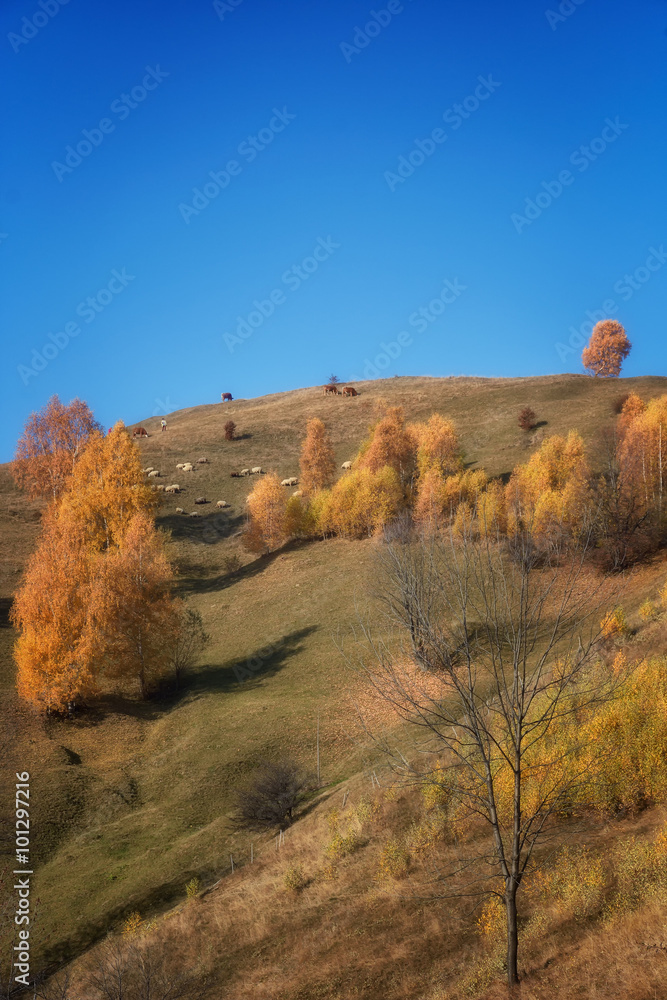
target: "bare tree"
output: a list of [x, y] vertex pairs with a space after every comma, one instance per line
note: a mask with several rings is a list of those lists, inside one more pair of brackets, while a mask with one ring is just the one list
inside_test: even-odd
[[[362, 667], [378, 697], [388, 703], [399, 718], [421, 731], [412, 749], [396, 746], [396, 738], [371, 733], [376, 745], [388, 756], [393, 767], [411, 780], [426, 782], [445, 779], [458, 813], [487, 832], [485, 837], [458, 845], [455, 865], [439, 876], [453, 878], [443, 894], [481, 898], [491, 893], [503, 899], [507, 920], [507, 975], [510, 986], [518, 983], [517, 892], [534, 859], [535, 847], [591, 777], [581, 746], [563, 749], [552, 738], [561, 724], [571, 723], [575, 715], [612, 696], [619, 679], [593, 659], [600, 615], [609, 586], [586, 565], [586, 542], [574, 550], [561, 540], [541, 548], [526, 534], [509, 545], [502, 537], [480, 537], [467, 527], [461, 535], [417, 536], [406, 530], [386, 538], [379, 555], [379, 597], [389, 638], [377, 640], [369, 625], [362, 625], [370, 655], [362, 654]], [[528, 783], [532, 789], [529, 799], [523, 793]]]
[[200, 613], [183, 604], [180, 613], [174, 621], [173, 640], [170, 650], [170, 660], [174, 675], [177, 689], [179, 687], [183, 673], [193, 665], [210, 641], [210, 636], [206, 633]]
[[[100, 1000], [201, 1000], [206, 996], [208, 987], [205, 979], [194, 970], [176, 969], [174, 961], [169, 959], [167, 947], [158, 941], [130, 943], [111, 938], [102, 948], [88, 974], [88, 985]], [[65, 1000], [70, 997], [66, 993]]]
[[265, 762], [247, 786], [237, 793], [237, 811], [236, 822], [239, 827], [250, 829], [283, 829], [293, 822], [297, 808], [303, 802], [314, 785], [313, 777], [307, 774], [299, 765], [292, 761]]

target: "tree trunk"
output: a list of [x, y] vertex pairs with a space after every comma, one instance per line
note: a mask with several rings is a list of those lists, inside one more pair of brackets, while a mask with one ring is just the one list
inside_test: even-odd
[[507, 922], [507, 969], [508, 985], [513, 988], [519, 981], [517, 960], [518, 956], [518, 935], [517, 912], [516, 897], [517, 887], [513, 882], [506, 888], [505, 899]]

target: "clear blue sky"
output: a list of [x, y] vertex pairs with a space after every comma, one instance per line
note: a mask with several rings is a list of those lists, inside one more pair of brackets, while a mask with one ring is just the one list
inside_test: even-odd
[[566, 350], [590, 312], [611, 313], [625, 324], [634, 346], [625, 374], [665, 373], [667, 292], [666, 153], [667, 4], [661, 0], [592, 0], [558, 3], [425, 0], [322, 0], [209, 2], [6, 0], [0, 12], [0, 66], [5, 97], [0, 194], [1, 311], [4, 377], [0, 459], [8, 460], [25, 418], [53, 395], [85, 398], [105, 425], [217, 400], [223, 390], [242, 398], [322, 382], [332, 372], [347, 380], [377, 374], [521, 375], [580, 370], [579, 351]]

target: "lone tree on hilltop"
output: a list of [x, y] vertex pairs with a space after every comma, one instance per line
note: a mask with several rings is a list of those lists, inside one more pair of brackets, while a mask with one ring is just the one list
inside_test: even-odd
[[536, 414], [530, 407], [526, 406], [521, 411], [518, 418], [519, 427], [526, 432], [533, 430], [536, 423]]
[[334, 452], [330, 437], [323, 422], [315, 416], [308, 421], [306, 436], [302, 444], [300, 460], [300, 481], [303, 492], [307, 494], [330, 487], [334, 483], [336, 467]]
[[328, 384], [331, 385], [336, 385], [340, 383], [340, 380], [338, 376], [334, 374], [333, 374], [329, 376], [328, 380]]
[[225, 439], [228, 441], [233, 441], [235, 438], [236, 426], [234, 421], [230, 420], [225, 423], [224, 428]]
[[594, 328], [589, 342], [582, 352], [582, 362], [585, 368], [590, 374], [600, 377], [610, 378], [619, 376], [624, 361], [629, 354], [632, 346], [621, 323], [615, 320], [605, 320], [597, 323]]
[[304, 800], [314, 784], [313, 779], [295, 762], [287, 760], [278, 762], [265, 762], [251, 781], [237, 793], [237, 825], [246, 829], [265, 830], [278, 828], [283, 829], [293, 822], [297, 808]]

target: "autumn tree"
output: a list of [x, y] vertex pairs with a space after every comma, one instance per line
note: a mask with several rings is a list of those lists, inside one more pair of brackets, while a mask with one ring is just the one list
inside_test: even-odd
[[333, 447], [330, 437], [324, 424], [319, 418], [313, 417], [307, 422], [306, 436], [302, 444], [300, 460], [300, 485], [304, 494], [308, 495], [316, 491], [330, 487], [335, 479], [336, 465]]
[[623, 401], [619, 414], [618, 421], [618, 435], [622, 437], [637, 417], [641, 416], [646, 411], [647, 405], [635, 392], [628, 394]]
[[619, 377], [623, 363], [629, 354], [632, 346], [621, 323], [615, 320], [605, 320], [597, 323], [594, 328], [588, 344], [582, 352], [582, 362], [585, 368], [590, 374], [601, 377]]
[[230, 420], [225, 423], [224, 428], [225, 439], [228, 441], [232, 441], [235, 439], [236, 425], [234, 421]]
[[414, 431], [406, 426], [403, 407], [387, 407], [381, 417], [371, 429], [369, 437], [362, 447], [357, 461], [358, 467], [376, 473], [385, 467], [393, 468], [403, 485], [407, 485], [412, 479], [415, 469], [417, 442]]
[[371, 536], [395, 519], [400, 511], [403, 501], [403, 491], [398, 474], [394, 468], [387, 465], [375, 472], [368, 468], [356, 469], [337, 481], [333, 488], [316, 497], [318, 525], [323, 534], [338, 534], [348, 538], [362, 538]]
[[171, 633], [168, 637], [169, 643], [169, 662], [174, 676], [176, 687], [179, 687], [184, 672], [193, 666], [210, 641], [210, 637], [205, 630], [201, 614], [194, 609], [189, 607], [182, 601], [175, 601], [171, 618]]
[[124, 425], [119, 421], [108, 435], [93, 433], [74, 468], [62, 501], [64, 508], [84, 525], [91, 547], [99, 551], [118, 545], [130, 521], [136, 513], [150, 513], [156, 509], [157, 496], [144, 481], [139, 450], [130, 437]]
[[83, 527], [74, 519], [59, 516], [56, 507], [51, 507], [45, 516], [42, 533], [35, 551], [28, 560], [24, 581], [15, 597], [12, 613], [12, 620], [19, 633], [14, 650], [17, 667], [17, 685], [19, 696], [47, 711], [61, 711], [72, 706], [94, 686], [90, 656], [81, 644], [90, 602], [92, 581], [92, 565]]
[[247, 499], [248, 515], [248, 525], [243, 542], [250, 551], [261, 552], [271, 552], [283, 545], [287, 539], [286, 522], [286, 510], [287, 500], [285, 492], [277, 475], [270, 473], [260, 478]]
[[92, 661], [110, 677], [137, 681], [142, 698], [146, 698], [151, 684], [163, 674], [173, 656], [174, 620], [178, 610], [171, 595], [174, 573], [165, 553], [163, 540], [148, 512], [140, 511], [131, 517], [117, 547], [100, 557], [98, 570], [91, 592], [90, 607], [81, 644]]
[[14, 479], [19, 487], [26, 490], [31, 497], [58, 497], [62, 492], [67, 478], [72, 472], [75, 464], [91, 435], [101, 433], [102, 429], [85, 402], [76, 398], [65, 406], [55, 394], [41, 411], [31, 414], [19, 439], [11, 468]]
[[518, 423], [520, 428], [528, 433], [530, 431], [535, 427], [537, 416], [530, 406], [526, 406], [519, 412]]
[[408, 430], [413, 440], [417, 441], [417, 466], [420, 477], [433, 468], [443, 476], [452, 475], [460, 471], [463, 465], [462, 452], [454, 424], [439, 414], [434, 412], [426, 423], [411, 425]]
[[[618, 450], [618, 458], [621, 474], [635, 485], [641, 496], [646, 511], [654, 513], [661, 527], [667, 515], [665, 507], [665, 489], [667, 482], [667, 395], [651, 400], [642, 410], [637, 403], [633, 403], [634, 419], [628, 419]], [[627, 418], [631, 414], [628, 400]]]

